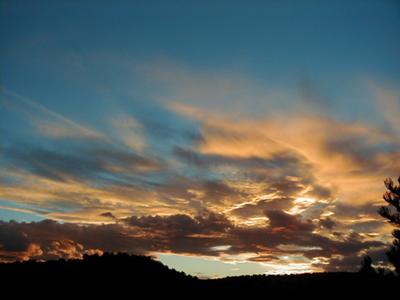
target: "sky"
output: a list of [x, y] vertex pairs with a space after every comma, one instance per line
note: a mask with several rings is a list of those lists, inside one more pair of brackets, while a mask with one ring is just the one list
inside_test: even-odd
[[85, 254], [100, 254], [107, 251], [150, 255], [172, 267], [200, 277], [218, 277], [247, 274], [269, 274], [357, 270], [363, 255], [370, 254], [376, 264], [384, 264], [391, 228], [376, 212], [383, 204], [384, 178], [400, 176], [400, 3], [395, 1], [160, 1], [19, 1], [0, 0], [0, 261], [37, 259], [80, 258]]

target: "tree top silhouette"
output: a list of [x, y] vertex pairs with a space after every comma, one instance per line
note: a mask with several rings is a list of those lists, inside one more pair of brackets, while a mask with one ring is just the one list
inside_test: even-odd
[[[395, 184], [391, 178], [387, 178], [384, 182], [387, 189], [382, 198], [387, 202], [388, 206], [382, 206], [378, 211], [380, 215], [388, 220], [394, 227], [400, 228], [400, 176], [398, 179], [398, 184]], [[394, 238], [392, 246], [390, 248], [386, 253], [390, 262], [392, 263], [395, 268], [397, 273], [400, 274], [400, 229], [396, 229], [391, 233]]]

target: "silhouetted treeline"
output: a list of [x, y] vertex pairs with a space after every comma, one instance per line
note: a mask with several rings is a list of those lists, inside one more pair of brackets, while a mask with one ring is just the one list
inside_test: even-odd
[[306, 296], [359, 295], [365, 294], [370, 296], [374, 294], [399, 295], [400, 283], [399, 276], [358, 273], [323, 273], [292, 275], [279, 275], [269, 276], [261, 275], [230, 277], [219, 279], [202, 280], [171, 269], [149, 257], [123, 254], [106, 254], [102, 256], [85, 256], [83, 260], [62, 260], [43, 262], [30, 261], [7, 264], [0, 264], [0, 279], [1, 289], [4, 295], [11, 291], [15, 297], [22, 293], [30, 296], [45, 295], [55, 298], [66, 297], [82, 297], [107, 296], [115, 299], [123, 297], [130, 299], [143, 299], [157, 297], [177, 297], [191, 299], [200, 296], [207, 296], [212, 297], [216, 295], [250, 297], [260, 295], [267, 298], [277, 294], [282, 295]]

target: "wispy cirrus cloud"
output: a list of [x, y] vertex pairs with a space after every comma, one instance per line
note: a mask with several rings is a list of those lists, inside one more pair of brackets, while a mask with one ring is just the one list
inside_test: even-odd
[[18, 94], [3, 87], [2, 90], [3, 95], [2, 104], [6, 109], [17, 112], [18, 114], [26, 117], [36, 129], [38, 133], [50, 138], [74, 138], [105, 139], [105, 136], [97, 131], [70, 119], [61, 114], [56, 112], [37, 102], [36, 102], [29, 98]]

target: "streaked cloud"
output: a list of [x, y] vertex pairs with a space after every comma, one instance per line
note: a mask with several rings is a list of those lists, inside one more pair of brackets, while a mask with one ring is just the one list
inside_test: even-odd
[[146, 144], [142, 131], [142, 126], [136, 119], [131, 116], [123, 114], [112, 118], [111, 123], [115, 130], [116, 134], [120, 138], [122, 142], [133, 150], [138, 152], [142, 151]]
[[97, 131], [70, 119], [61, 114], [56, 112], [37, 102], [27, 97], [18, 94], [3, 87], [2, 90], [3, 95], [2, 104], [6, 109], [13, 111], [27, 118], [36, 129], [39, 134], [52, 138], [74, 138], [105, 139], [105, 136]]
[[[184, 73], [171, 80], [161, 69], [152, 80], [161, 80], [169, 89], [169, 97], [154, 100], [150, 109], [158, 113], [156, 118], [115, 109], [97, 121], [96, 126], [84, 125], [31, 100], [10, 93], [15, 102], [6, 101], [5, 109], [22, 117], [25, 127], [21, 131], [30, 135], [26, 140], [9, 136], [0, 149], [8, 155], [2, 162], [0, 197], [6, 201], [25, 206], [14, 208], [49, 220], [28, 224], [3, 221], [1, 225], [14, 236], [4, 235], [1, 251], [2, 260], [24, 259], [78, 258], [87, 253], [100, 253], [104, 251], [123, 251], [148, 254], [161, 253], [217, 259], [225, 263], [260, 263], [269, 273], [352, 269], [361, 255], [371, 252], [382, 260], [377, 254], [389, 237], [388, 230], [375, 211], [382, 191], [381, 178], [396, 175], [397, 170], [393, 162], [399, 158], [398, 146], [400, 142], [385, 114], [384, 123], [370, 123], [360, 120], [343, 120], [325, 112], [321, 108], [308, 110], [310, 103], [304, 102], [298, 112], [292, 108], [285, 111], [274, 101], [270, 102], [270, 112], [253, 114], [252, 109], [240, 113], [234, 109], [225, 111], [210, 109], [211, 98], [225, 106], [231, 92], [244, 87], [231, 82], [221, 96], [217, 91], [218, 80], [214, 77]], [[199, 103], [197, 88], [208, 90], [210, 103]], [[182, 80], [188, 84], [187, 90], [173, 97]], [[251, 90], [246, 88], [238, 99]], [[380, 91], [376, 97], [381, 98], [384, 92]], [[186, 96], [194, 101], [183, 101]]]

